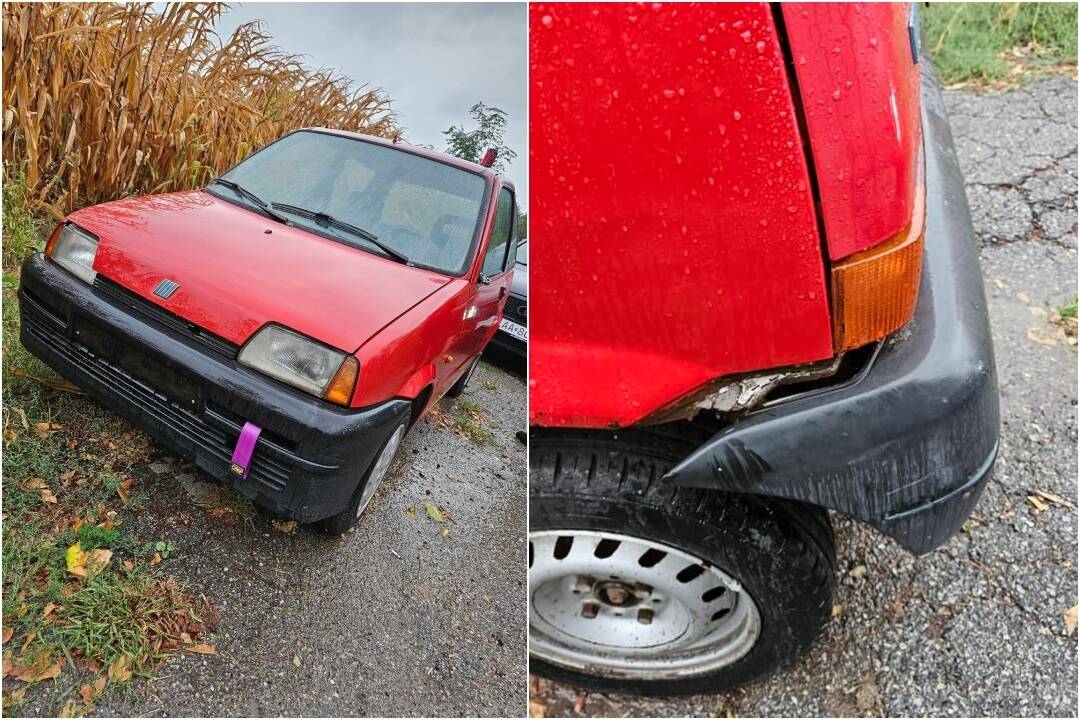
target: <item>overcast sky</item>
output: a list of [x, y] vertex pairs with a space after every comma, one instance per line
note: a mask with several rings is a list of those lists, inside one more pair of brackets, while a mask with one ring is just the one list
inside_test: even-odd
[[216, 29], [224, 40], [239, 24], [259, 18], [277, 46], [286, 52], [304, 55], [309, 66], [332, 68], [359, 82], [382, 88], [391, 99], [408, 141], [446, 150], [445, 139], [441, 132], [452, 125], [468, 125], [468, 109], [478, 101], [503, 109], [508, 115], [507, 144], [519, 155], [506, 172], [517, 187], [520, 207], [527, 209], [527, 175], [526, 72], [527, 64], [526, 3], [273, 3], [239, 2], [223, 13]]

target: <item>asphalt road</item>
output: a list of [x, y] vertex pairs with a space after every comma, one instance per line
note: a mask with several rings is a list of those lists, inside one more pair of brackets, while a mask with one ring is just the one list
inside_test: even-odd
[[[163, 453], [135, 482], [154, 502], [132, 522], [139, 537], [167, 540], [177, 548], [164, 567], [213, 602], [223, 616], [212, 638], [216, 655], [177, 654], [159, 669], [155, 681], [136, 681], [132, 698], [114, 693], [98, 704], [97, 715], [204, 716], [298, 716], [521, 715], [525, 706], [526, 662], [525, 592], [526, 450], [514, 435], [525, 423], [526, 393], [524, 377], [482, 362], [463, 397], [478, 405], [493, 439], [480, 447], [430, 417], [421, 421], [404, 441], [402, 458], [352, 533], [338, 539], [303, 528], [288, 535], [273, 529], [269, 515], [257, 515], [253, 528], [219, 522], [193, 503], [212, 489], [198, 470]], [[445, 524], [436, 523], [424, 509], [428, 502], [450, 513]], [[448, 399], [440, 403], [447, 422], [458, 417]]]
[[[623, 716], [744, 715], [767, 716], [870, 715], [911, 716], [1077, 716], [1077, 635], [1066, 636], [1063, 612], [1077, 604], [1077, 351], [1054, 334], [1047, 312], [1077, 293], [1077, 90], [1076, 79], [1055, 76], [1006, 93], [945, 92], [977, 234], [990, 311], [1001, 392], [1003, 423], [999, 460], [969, 530], [932, 555], [915, 559], [875, 532], [835, 517], [842, 578], [836, 599], [840, 613], [816, 648], [793, 668], [730, 694], [659, 701], [596, 695], [583, 698], [571, 688], [534, 681], [534, 698], [546, 706], [548, 716], [581, 714]], [[1026, 498], [1038, 490], [1062, 497], [1074, 507], [1047, 503], [1041, 512]]]

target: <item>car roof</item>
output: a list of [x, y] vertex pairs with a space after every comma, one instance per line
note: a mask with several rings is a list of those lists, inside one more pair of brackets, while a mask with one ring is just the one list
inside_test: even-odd
[[[320, 132], [359, 139], [425, 157], [440, 162], [452, 165], [461, 169], [494, 179], [503, 177], [491, 169], [449, 154], [432, 150], [414, 145], [402, 140], [395, 141], [386, 138], [338, 129], [322, 127], [307, 127], [300, 130]], [[513, 189], [513, 183], [506, 178], [501, 179]]]

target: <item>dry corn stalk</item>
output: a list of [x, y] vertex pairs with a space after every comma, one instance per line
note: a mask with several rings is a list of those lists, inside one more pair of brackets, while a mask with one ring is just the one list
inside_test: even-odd
[[274, 47], [257, 22], [241, 26], [224, 42], [214, 33], [214, 24], [225, 7], [220, 3], [169, 4], [157, 12], [151, 5], [79, 3], [3, 3], [3, 151], [6, 159], [25, 164], [26, 180], [33, 198], [56, 211], [131, 195], [195, 188], [259, 147], [298, 127], [325, 126], [387, 136], [398, 130], [389, 100], [379, 89], [353, 88], [351, 80], [329, 71], [308, 69], [298, 58]]

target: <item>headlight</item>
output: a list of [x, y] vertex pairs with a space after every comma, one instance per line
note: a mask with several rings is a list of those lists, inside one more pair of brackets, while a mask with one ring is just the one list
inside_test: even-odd
[[46, 255], [70, 272], [87, 283], [92, 284], [97, 273], [92, 269], [98, 245], [98, 238], [92, 234], [72, 223], [66, 223], [59, 228], [55, 237], [51, 240], [46, 249]]
[[349, 405], [359, 372], [359, 364], [355, 357], [324, 345], [283, 327], [274, 325], [267, 325], [255, 334], [244, 346], [238, 356], [238, 362], [253, 368], [310, 394], [341, 405]]

